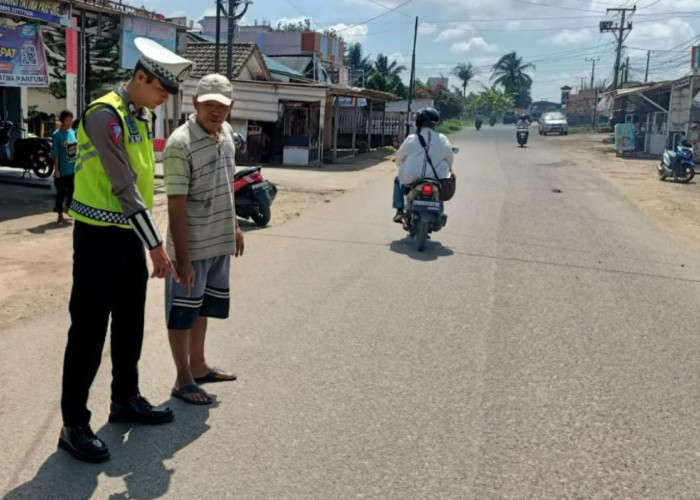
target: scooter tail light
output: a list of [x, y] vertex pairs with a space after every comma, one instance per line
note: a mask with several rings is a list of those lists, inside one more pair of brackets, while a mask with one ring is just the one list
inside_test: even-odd
[[432, 196], [433, 194], [433, 186], [429, 184], [424, 184], [421, 189], [421, 194], [424, 196]]

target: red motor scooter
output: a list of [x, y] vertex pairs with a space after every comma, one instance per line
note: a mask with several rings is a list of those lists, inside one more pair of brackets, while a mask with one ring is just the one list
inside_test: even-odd
[[246, 219], [252, 219], [258, 226], [263, 227], [269, 223], [271, 216], [271, 211], [270, 207], [277, 193], [277, 189], [275, 185], [265, 179], [261, 171], [261, 167], [253, 167], [243, 168], [235, 173], [233, 182], [236, 216]]

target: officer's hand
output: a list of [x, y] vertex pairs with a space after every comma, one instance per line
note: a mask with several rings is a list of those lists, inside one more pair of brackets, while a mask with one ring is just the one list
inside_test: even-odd
[[180, 279], [179, 283], [186, 288], [187, 296], [190, 296], [192, 287], [194, 286], [195, 278], [195, 272], [193, 267], [190, 261], [179, 262], [179, 260], [176, 265], [177, 273]]
[[53, 176], [57, 179], [60, 178], [60, 172], [58, 168], [54, 168]]
[[163, 243], [149, 252], [153, 265], [153, 272], [150, 277], [164, 278], [171, 273], [176, 282], [180, 283], [179, 276], [171, 260], [166, 252]]
[[245, 248], [243, 232], [240, 228], [236, 228], [235, 235], [236, 247], [236, 251], [234, 255], [235, 257], [242, 256], [244, 252], [244, 246]]

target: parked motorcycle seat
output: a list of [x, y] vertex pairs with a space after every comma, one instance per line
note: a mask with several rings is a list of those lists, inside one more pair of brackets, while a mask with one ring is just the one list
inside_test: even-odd
[[234, 179], [236, 179], [247, 176], [260, 170], [262, 168], [260, 167], [247, 167], [239, 170], [235, 172], [234, 177]]

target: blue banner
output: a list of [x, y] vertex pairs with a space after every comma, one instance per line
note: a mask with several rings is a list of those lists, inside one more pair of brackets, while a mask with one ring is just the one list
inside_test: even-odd
[[10, 15], [22, 17], [38, 21], [55, 24], [67, 27], [72, 27], [71, 12], [71, 6], [70, 2], [62, 0], [0, 0], [0, 14]]

